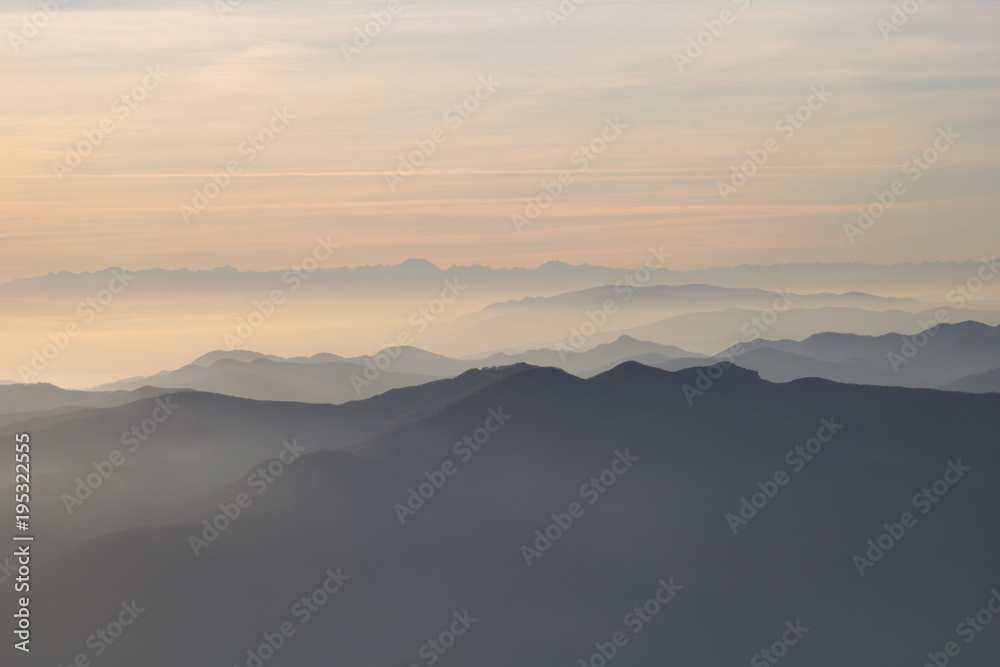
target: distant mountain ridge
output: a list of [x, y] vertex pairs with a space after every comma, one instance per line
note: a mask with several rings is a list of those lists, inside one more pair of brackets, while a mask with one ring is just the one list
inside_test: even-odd
[[[825, 332], [798, 341], [759, 339], [739, 344], [740, 354], [724, 351], [712, 357], [626, 335], [579, 352], [564, 344], [561, 349], [539, 348], [521, 352], [501, 352], [461, 359], [431, 353], [415, 347], [402, 346], [371, 355], [348, 357], [327, 353], [288, 358], [245, 350], [208, 352], [180, 369], [121, 380], [85, 391], [67, 391], [51, 385], [4, 384], [0, 388], [0, 414], [115, 405], [177, 389], [188, 389], [261, 400], [276, 400], [339, 404], [374, 396], [390, 390], [457, 376], [472, 369], [522, 364], [560, 368], [581, 378], [596, 375], [628, 360], [673, 371], [731, 358], [740, 366], [760, 372], [765, 379], [781, 382], [807, 377], [820, 377], [846, 383], [953, 389], [957, 391], [998, 391], [994, 370], [1000, 367], [1000, 327], [971, 320], [953, 324], [945, 323], [925, 334], [887, 334], [875, 336]], [[982, 374], [983, 378], [963, 380]]]
[[146, 398], [153, 397], [166, 393], [163, 389], [153, 388], [139, 382], [134, 389], [102, 392], [82, 390], [69, 390], [45, 383], [28, 384], [14, 383], [4, 383], [0, 388], [0, 415], [14, 415], [19, 413], [36, 412], [65, 408], [115, 407]]
[[[206, 271], [152, 269], [134, 272], [117, 269], [81, 274], [64, 272], [0, 284], [0, 311], [9, 343], [0, 353], [0, 375], [10, 380], [36, 380], [77, 387], [107, 384], [120, 378], [179, 368], [213, 347], [244, 348], [256, 345], [287, 357], [328, 348], [350, 359], [396, 342], [458, 358], [482, 357], [495, 351], [552, 348], [568, 339], [574, 330], [601, 322], [580, 350], [616, 340], [621, 335], [710, 355], [740, 339], [752, 319], [774, 307], [775, 299], [786, 299], [792, 308], [769, 327], [767, 338], [800, 338], [825, 331], [879, 334], [895, 331], [911, 334], [919, 318], [951, 301], [957, 285], [967, 284], [981, 267], [972, 262], [891, 267], [839, 266], [843, 273], [818, 265], [784, 265], [698, 271], [674, 271], [667, 266], [641, 275], [635, 270], [549, 262], [537, 268], [494, 269], [478, 265], [441, 268], [421, 259], [390, 266], [319, 268], [308, 271], [240, 271], [230, 266]], [[1000, 282], [996, 280], [961, 302], [971, 317], [1000, 325]], [[80, 352], [49, 365], [41, 350], [74, 324], [85, 331], [73, 344]], [[159, 345], [164, 365], [151, 366], [148, 345]], [[120, 290], [118, 276], [128, 273], [127, 289]], [[108, 305], [88, 306], [97, 297]], [[344, 361], [334, 354], [325, 361]]]
[[[789, 263], [770, 265], [748, 265], [687, 270], [659, 269], [650, 284], [700, 283], [733, 288], [754, 285], [761, 289], [775, 291], [794, 285], [801, 290], [858, 290], [942, 287], [950, 288], [974, 275], [983, 261], [970, 260], [962, 262], [930, 262], [883, 265], [860, 263]], [[368, 265], [352, 267], [318, 268], [309, 280], [314, 283], [329, 284], [405, 285], [409, 281], [439, 281], [448, 275], [476, 282], [491, 281], [524, 287], [544, 279], [566, 291], [613, 284], [631, 269], [549, 261], [536, 268], [493, 268], [481, 265], [455, 265], [443, 268], [425, 259], [410, 259], [394, 265]], [[113, 271], [128, 271], [144, 289], [169, 289], [206, 288], [229, 289], [268, 287], [278, 282], [285, 271], [241, 271], [229, 265], [212, 269], [125, 269], [114, 267], [92, 272], [62, 272], [17, 279], [0, 284], [0, 293], [21, 290], [64, 288], [69, 285], [99, 286], [111, 277]]]
[[968, 376], [990, 369], [1000, 368], [1000, 328], [969, 320], [953, 324], [945, 323], [913, 335], [889, 334], [878, 336], [832, 333], [817, 334], [802, 341], [779, 341], [757, 340], [744, 344], [741, 353], [733, 356], [739, 365], [759, 371], [764, 377], [773, 381], [787, 381], [804, 377], [822, 377], [840, 382], [934, 388], [945, 388]]
[[976, 393], [996, 393], [1000, 392], [1000, 368], [995, 368], [984, 372], [970, 375], [942, 387], [949, 390]]
[[[613, 338], [624, 333], [643, 340], [672, 344], [707, 354], [713, 354], [739, 341], [749, 341], [754, 334], [770, 340], [790, 339], [799, 340], [820, 333], [845, 333], [874, 336], [896, 333], [903, 335], [912, 335], [923, 329], [920, 323], [934, 321], [936, 308], [914, 312], [892, 308], [885, 310], [870, 310], [858, 307], [823, 306], [788, 310], [764, 331], [753, 325], [753, 319], [761, 316], [761, 312], [746, 308], [728, 308], [716, 311], [694, 312], [668, 317], [650, 324], [598, 334], [595, 339]], [[982, 310], [968, 313], [969, 317], [990, 325], [1000, 325], [1000, 311]]]
[[147, 385], [170, 388], [185, 388], [261, 400], [287, 400], [317, 403], [341, 403], [373, 396], [391, 389], [421, 384], [430, 380], [453, 377], [472, 369], [522, 364], [559, 367], [576, 374], [589, 375], [626, 360], [645, 355], [655, 355], [657, 361], [700, 356], [678, 348], [640, 341], [623, 335], [616, 341], [581, 352], [540, 349], [517, 354], [498, 353], [481, 359], [459, 360], [407, 346], [385, 350], [375, 355], [347, 358], [327, 353], [288, 359], [242, 350], [230, 352], [216, 351], [203, 355], [190, 364], [174, 371], [165, 371], [153, 376], [128, 379], [96, 387], [96, 391], [128, 390]]

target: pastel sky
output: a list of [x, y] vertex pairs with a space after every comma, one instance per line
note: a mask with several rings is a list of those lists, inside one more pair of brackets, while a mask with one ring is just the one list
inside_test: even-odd
[[[799, 261], [893, 262], [976, 259], [997, 247], [1000, 159], [1000, 4], [992, 1], [927, 2], [885, 39], [877, 23], [891, 20], [893, 3], [784, 0], [669, 2], [587, 0], [552, 27], [555, 0], [400, 0], [401, 11], [348, 63], [342, 46], [391, 2], [236, 1], [219, 17], [223, 1], [134, 2], [72, 0], [48, 17], [37, 2], [9, 0], [0, 14], [0, 281], [57, 271], [234, 266], [246, 270], [280, 269], [330, 234], [342, 245], [342, 265], [393, 263], [418, 256], [442, 265], [536, 266], [548, 260], [635, 267], [653, 244], [671, 249], [675, 269]], [[851, 244], [843, 228], [898, 178], [906, 185], [889, 212]], [[519, 235], [510, 219], [563, 170], [573, 171], [573, 182]], [[716, 184], [771, 138], [778, 149], [725, 203]], [[232, 160], [241, 170], [207, 207], [185, 223], [179, 208]], [[419, 169], [391, 192], [384, 177], [439, 128], [445, 137]], [[903, 173], [903, 164], [935, 143], [940, 128], [961, 135], [917, 181]], [[628, 126], [584, 171], [574, 151], [600, 137], [609, 118]], [[729, 22], [681, 72], [674, 57], [726, 10]], [[806, 102], [814, 86], [832, 93], [790, 137], [777, 122]], [[253, 159], [240, 145], [269, 125], [276, 108], [294, 116]], [[444, 115], [480, 87], [481, 77], [500, 83], [458, 127]], [[72, 171], [57, 178], [53, 164], [101, 128], [113, 126]], [[145, 97], [122, 119], [122, 96]], [[159, 81], [148, 76], [149, 67], [167, 74]], [[24, 22], [46, 23], [35, 34]]]

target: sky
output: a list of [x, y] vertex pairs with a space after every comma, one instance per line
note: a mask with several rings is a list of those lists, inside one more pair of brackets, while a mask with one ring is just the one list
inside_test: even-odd
[[[914, 14], [894, 13], [892, 2], [806, 2], [799, 0], [676, 2], [539, 1], [321, 2], [246, 0], [139, 2], [68, 0], [65, 5], [10, 0], [0, 12], [0, 282], [57, 271], [97, 271], [108, 267], [277, 270], [328, 236], [341, 245], [340, 265], [393, 264], [416, 256], [447, 265], [536, 266], [550, 260], [617, 266], [639, 266], [653, 245], [671, 249], [674, 269], [801, 261], [885, 263], [976, 259], [996, 248], [1000, 143], [1000, 4], [993, 2], [913, 2]], [[878, 209], [876, 192], [895, 201], [857, 234], [858, 207]], [[733, 180], [733, 167], [764, 153], [767, 161]], [[903, 166], [926, 151], [935, 161], [925, 169]], [[374, 37], [355, 39], [367, 23]], [[781, 119], [799, 112], [795, 126]]]

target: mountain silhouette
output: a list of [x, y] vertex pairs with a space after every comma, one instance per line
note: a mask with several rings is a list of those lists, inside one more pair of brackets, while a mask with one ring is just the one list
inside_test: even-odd
[[[286, 620], [297, 630], [267, 665], [335, 664], [371, 666], [425, 664], [418, 652], [466, 611], [477, 620], [443, 655], [440, 665], [545, 665], [587, 662], [621, 630], [628, 642], [614, 650], [616, 664], [743, 664], [781, 638], [788, 625], [808, 629], [792, 650], [798, 664], [917, 665], [951, 638], [957, 622], [984, 607], [996, 582], [998, 495], [1000, 395], [840, 384], [816, 378], [774, 384], [745, 369], [702, 367], [670, 372], [630, 362], [586, 380], [553, 368], [521, 369], [441, 406], [437, 410], [340, 450], [308, 453], [296, 460], [259, 496], [238, 480], [186, 506], [187, 519], [172, 525], [134, 529], [94, 539], [38, 568], [36, 603], [41, 660], [65, 661], [81, 649], [96, 623], [135, 598], [148, 611], [123, 640], [100, 657], [103, 665], [239, 665]], [[191, 541], [242, 489], [253, 503], [196, 556]], [[318, 589], [338, 567], [351, 578], [303, 625], [292, 614], [296, 601]], [[961, 652], [968, 664], [989, 664], [1000, 655], [1000, 636], [986, 631]], [[321, 410], [333, 416], [334, 406], [259, 405], [262, 421], [302, 420], [294, 411]], [[923, 515], [913, 496], [933, 487], [941, 494]], [[898, 529], [907, 511], [916, 523]], [[187, 400], [220, 399], [196, 393]]]

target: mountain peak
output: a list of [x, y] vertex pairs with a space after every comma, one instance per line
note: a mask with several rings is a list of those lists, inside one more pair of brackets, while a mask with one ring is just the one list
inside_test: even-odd
[[428, 270], [441, 273], [442, 269], [433, 263], [426, 259], [418, 258], [410, 258], [396, 265], [392, 268], [412, 270]]
[[541, 265], [539, 268], [543, 270], [548, 269], [563, 269], [572, 268], [572, 265], [558, 260], [550, 260]]
[[714, 382], [738, 381], [745, 382], [761, 382], [758, 372], [734, 365], [708, 364], [675, 371], [671, 371], [646, 365], [636, 361], [626, 361], [609, 370], [590, 379], [592, 381], [616, 384], [624, 383], [629, 384], [644, 382], [675, 383], [681, 386], [685, 385], [697, 386], [699, 382], [706, 382], [703, 378], [707, 377]]

